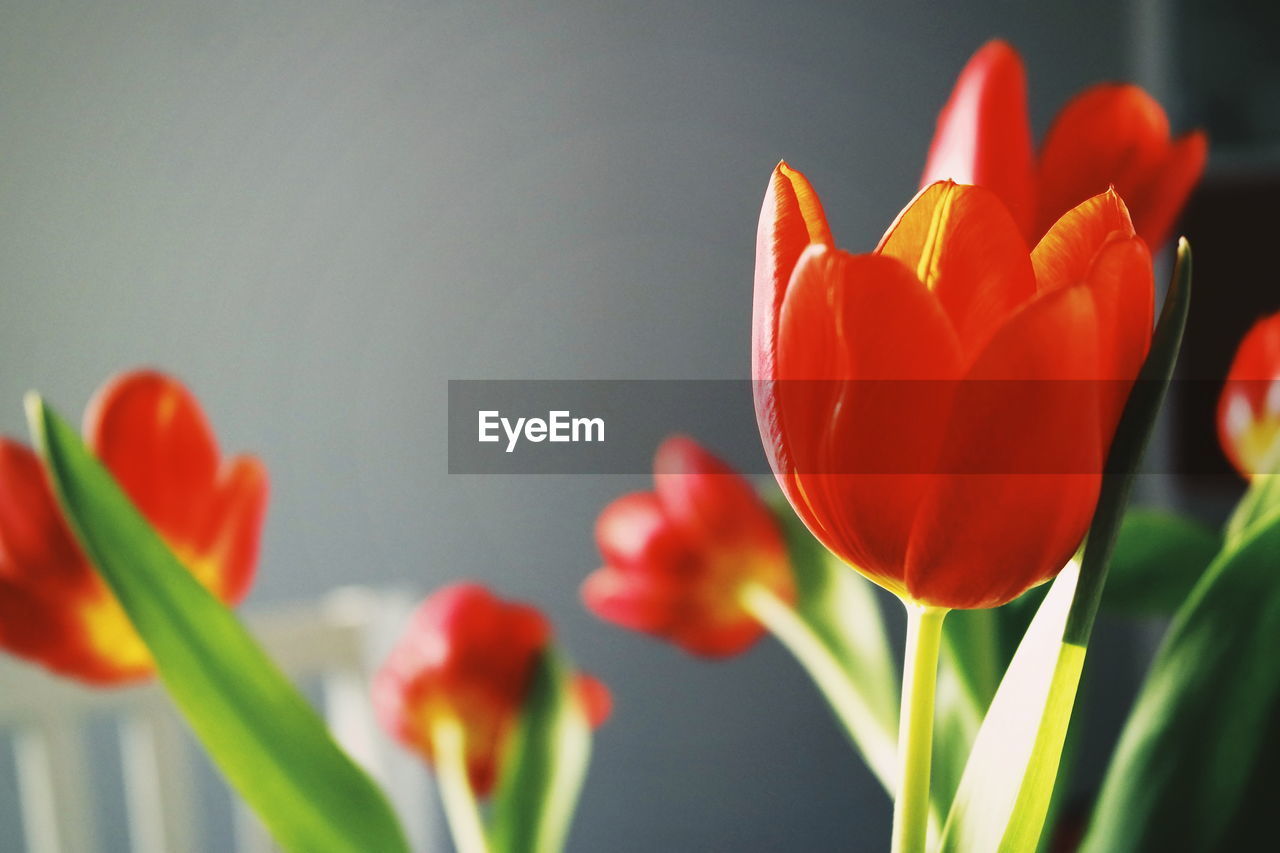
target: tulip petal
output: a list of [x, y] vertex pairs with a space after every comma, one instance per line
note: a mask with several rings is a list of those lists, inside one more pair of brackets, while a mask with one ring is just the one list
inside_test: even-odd
[[[260, 537], [267, 504], [268, 476], [264, 465], [254, 457], [242, 456], [230, 461], [221, 475], [202, 525], [201, 536], [195, 544], [196, 554], [192, 560], [191, 570], [220, 598], [230, 604], [238, 604], [247, 594], [253, 580], [257, 563]], [[201, 577], [201, 568], [210, 576]]]
[[662, 504], [655, 493], [638, 493], [621, 496], [611, 503], [601, 512], [595, 527], [596, 542], [607, 565], [624, 569], [642, 569], [648, 565], [667, 565], [685, 548], [683, 540], [668, 521]]
[[25, 446], [5, 438], [0, 438], [0, 576], [56, 597], [68, 599], [96, 591], [100, 587], [64, 520], [40, 461], [34, 452]]
[[1113, 233], [1130, 236], [1135, 233], [1126, 205], [1114, 189], [1108, 189], [1069, 210], [1056, 221], [1031, 253], [1037, 289], [1041, 292], [1084, 282], [1095, 257]]
[[178, 382], [157, 372], [139, 371], [123, 375], [104, 386], [86, 410], [84, 432], [91, 447], [142, 512], [171, 543], [187, 544], [199, 536], [218, 467], [218, 452], [214, 436], [195, 398]]
[[1080, 286], [1060, 288], [1037, 298], [997, 333], [961, 384], [949, 422], [937, 476], [920, 505], [906, 562], [906, 584], [909, 595], [918, 601], [956, 608], [990, 607], [1008, 601], [1059, 571], [1083, 537], [1098, 493], [1103, 455], [1098, 436], [1096, 312], [1090, 289]]
[[[1163, 108], [1141, 88], [1128, 84], [1099, 84], [1084, 91], [1071, 100], [1057, 116], [1041, 148], [1038, 167], [1039, 194], [1036, 219], [1036, 233], [1044, 233], [1066, 211], [1112, 186], [1134, 210], [1146, 193], [1146, 182], [1164, 180], [1159, 173], [1167, 156], [1169, 144], [1169, 124]], [[1177, 210], [1159, 212], [1154, 220], [1172, 219]], [[1141, 233], [1153, 245], [1158, 245], [1159, 234]]]
[[774, 457], [776, 453], [785, 452], [785, 446], [768, 438], [777, 434], [778, 424], [777, 404], [772, 383], [776, 370], [778, 324], [785, 291], [800, 256], [811, 243], [833, 245], [834, 241], [818, 196], [804, 175], [782, 162], [774, 169], [765, 195], [758, 224], [754, 286], [752, 340], [752, 377], [756, 382], [753, 390], [758, 424], [765, 441], [766, 455], [776, 471], [785, 461]]
[[884, 236], [876, 253], [898, 259], [935, 293], [955, 329], [967, 358], [977, 352], [1009, 315], [1035, 295], [1035, 279], [1028, 260], [1027, 247], [1008, 211], [994, 193], [981, 187], [964, 186], [945, 181], [927, 187], [905, 208]]
[[578, 673], [573, 680], [574, 689], [581, 703], [589, 724], [593, 728], [598, 728], [608, 719], [612, 712], [613, 704], [612, 696], [606, 685], [598, 679], [589, 675]]
[[949, 99], [940, 114], [921, 182], [922, 188], [938, 181], [947, 180], [986, 187], [1001, 198], [1025, 239], [1029, 239], [1034, 216], [1033, 181], [1034, 175], [1032, 139], [1028, 115], [1025, 74], [1020, 57], [1008, 43], [997, 39], [988, 42], [974, 54], [961, 73]]
[[812, 243], [830, 245], [834, 243], [819, 197], [803, 174], [782, 162], [774, 169], [767, 189], [758, 222], [753, 320], [753, 351], [756, 361], [754, 375], [758, 378], [771, 376], [779, 312], [788, 282], [801, 253]]
[[1141, 237], [1113, 233], [1094, 259], [1086, 276], [1086, 285], [1093, 299], [1097, 320], [1100, 436], [1105, 449], [1118, 424], [1135, 376], [1139, 374], [1151, 344], [1154, 318], [1154, 277], [1150, 252]]
[[613, 566], [605, 566], [589, 574], [582, 585], [581, 594], [584, 605], [600, 618], [630, 630], [659, 634], [664, 633], [672, 620], [673, 604], [677, 599], [673, 586], [653, 583], [654, 575], [638, 572], [628, 572]]
[[1173, 225], [1202, 174], [1207, 161], [1208, 143], [1206, 135], [1200, 131], [1194, 131], [1175, 141], [1160, 164], [1147, 179], [1141, 190], [1136, 192], [1133, 205], [1134, 227], [1151, 247], [1161, 247], [1168, 241]]
[[655, 491], [669, 520], [680, 527], [690, 540], [701, 542], [707, 547], [728, 544], [738, 547], [749, 547], [751, 551], [773, 551], [781, 558], [782, 544], [773, 519], [748, 481], [737, 474], [691, 439], [681, 436], [666, 439], [656, 454], [654, 468]]
[[947, 401], [939, 386], [957, 376], [960, 366], [959, 343], [939, 302], [904, 264], [889, 256], [857, 255], [814, 245], [801, 258], [783, 306], [778, 370], [782, 437], [791, 451], [792, 467], [777, 472], [801, 518], [836, 553], [890, 589], [899, 587], [902, 559], [923, 478], [915, 472], [936, 448]]
[[1244, 477], [1249, 478], [1255, 474], [1267, 473], [1280, 429], [1280, 371], [1280, 313], [1258, 320], [1242, 339], [1233, 360], [1219, 400], [1217, 423], [1220, 442], [1229, 460]]

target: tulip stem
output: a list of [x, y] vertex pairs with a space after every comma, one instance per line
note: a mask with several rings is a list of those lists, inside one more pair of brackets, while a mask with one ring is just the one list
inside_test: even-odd
[[943, 620], [948, 610], [904, 601], [907, 611], [907, 634], [904, 661], [903, 690], [899, 727], [899, 769], [892, 838], [892, 853], [924, 853], [927, 841], [930, 804], [930, 778], [936, 681]]
[[753, 616], [791, 653], [809, 674], [872, 771], [889, 790], [893, 790], [896, 771], [896, 746], [892, 730], [886, 728], [840, 661], [793, 607], [762, 584], [748, 582], [740, 592], [743, 607]]
[[450, 716], [438, 718], [431, 726], [431, 737], [438, 783], [447, 823], [458, 853], [488, 853], [488, 843], [477, 800], [471, 786], [467, 767], [464, 729], [458, 720]]

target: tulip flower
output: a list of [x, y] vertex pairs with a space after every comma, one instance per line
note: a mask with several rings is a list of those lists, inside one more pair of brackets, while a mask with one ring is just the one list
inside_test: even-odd
[[763, 588], [785, 603], [795, 599], [794, 583], [783, 538], [775, 519], [748, 482], [689, 438], [673, 437], [664, 442], [655, 456], [655, 491], [624, 495], [605, 508], [596, 524], [596, 539], [606, 565], [589, 576], [581, 589], [586, 606], [600, 617], [621, 626], [661, 637], [694, 654], [716, 657], [737, 654], [751, 646], [765, 630], [744, 601], [745, 588]]
[[[236, 604], [247, 594], [254, 574], [267, 494], [267, 474], [260, 462], [249, 456], [222, 459], [213, 433], [194, 396], [176, 380], [155, 372], [139, 371], [123, 374], [102, 387], [86, 411], [84, 429], [87, 443], [182, 562], [212, 592], [227, 604]], [[0, 437], [0, 647], [62, 675], [99, 685], [136, 681], [154, 670], [151, 657], [119, 604], [87, 560], [62, 515], [37, 455], [20, 443]]]
[[[926, 844], [935, 678], [943, 617], [949, 609], [999, 606], [1058, 573], [1086, 533], [1099, 492], [1102, 466], [1129, 389], [1150, 347], [1154, 295], [1150, 255], [1119, 196], [1110, 189], [1068, 211], [1030, 252], [1011, 213], [993, 190], [943, 181], [925, 188], [897, 218], [872, 254], [854, 255], [835, 248], [818, 197], [803, 175], [784, 164], [777, 166], [767, 190], [758, 231], [753, 360], [757, 416], [768, 457], [787, 498], [814, 535], [843, 560], [905, 601], [908, 613], [893, 836], [893, 853], [918, 853]], [[1057, 459], [1064, 474], [1040, 466]]]
[[[925, 606], [954, 609], [998, 606], [1057, 574], [1080, 542], [1091, 517], [1112, 432], [1150, 343], [1154, 297], [1150, 256], [1117, 194], [1109, 190], [1069, 211], [1029, 253], [1011, 215], [993, 191], [941, 181], [919, 193], [870, 254], [854, 255], [833, 248], [817, 196], [803, 175], [783, 163], [773, 173], [762, 212], [757, 256], [754, 366], [759, 426], [776, 475], [798, 514], [829, 549], [886, 589]], [[1051, 456], [1065, 474], [1042, 467]]]
[[1280, 435], [1280, 312], [1258, 321], [1243, 338], [1232, 363], [1219, 403], [1217, 422], [1220, 442], [1228, 458], [1240, 473], [1247, 478], [1260, 474], [1276, 473], [1277, 439]]
[[[418, 607], [402, 637], [374, 677], [373, 703], [383, 725], [393, 736], [434, 764], [442, 749], [458, 748], [473, 795], [488, 796], [497, 780], [504, 747], [517, 722], [540, 655], [551, 642], [551, 627], [543, 615], [530, 605], [501, 600], [481, 585], [460, 582], [437, 591]], [[609, 691], [596, 680], [579, 674], [575, 683], [579, 700], [591, 726], [599, 726], [610, 713]]]
[[984, 186], [999, 195], [1029, 243], [1036, 243], [1064, 213], [1086, 200], [1113, 186], [1129, 208], [1135, 232], [1154, 248], [1164, 244], [1179, 213], [1204, 169], [1207, 153], [1207, 137], [1197, 130], [1171, 140], [1169, 123], [1161, 106], [1137, 85], [1106, 83], [1090, 87], [1068, 102], [1055, 119], [1036, 156], [1033, 150], [1027, 107], [1025, 75], [1020, 57], [1009, 44], [995, 39], [981, 48], [966, 65], [941, 113], [922, 179], [922, 188], [942, 179]]

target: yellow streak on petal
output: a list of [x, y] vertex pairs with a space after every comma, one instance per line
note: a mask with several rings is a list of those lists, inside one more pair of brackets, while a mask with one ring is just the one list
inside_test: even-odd
[[947, 184], [942, 188], [941, 195], [931, 214], [929, 228], [922, 246], [916, 272], [917, 278], [932, 291], [940, 274], [941, 251], [940, 247], [948, 228], [957, 188], [956, 184]]

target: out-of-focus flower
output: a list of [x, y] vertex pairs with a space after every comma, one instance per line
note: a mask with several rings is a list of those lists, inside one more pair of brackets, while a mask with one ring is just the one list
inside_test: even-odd
[[[85, 440], [143, 514], [197, 579], [228, 605], [238, 603], [247, 593], [253, 579], [268, 490], [266, 470], [256, 458], [243, 456], [222, 460], [212, 431], [194, 396], [176, 380], [152, 371], [135, 371], [119, 376], [101, 388], [85, 414]], [[113, 684], [139, 679], [153, 672], [152, 658], [115, 598], [87, 561], [63, 518], [39, 459], [27, 446], [0, 437], [0, 648], [88, 684]]]
[[[374, 706], [384, 727], [396, 738], [434, 763], [434, 733], [441, 721], [455, 724], [461, 730], [469, 781], [476, 796], [488, 795], [496, 781], [504, 744], [517, 723], [539, 656], [551, 642], [551, 627], [543, 615], [530, 605], [498, 599], [482, 585], [461, 582], [438, 590], [416, 609], [403, 635], [373, 679]], [[578, 674], [575, 687], [590, 725], [600, 726], [611, 710], [608, 690], [595, 679]]]
[[1259, 320], [1242, 339], [1229, 371], [1219, 402], [1217, 422], [1220, 442], [1229, 460], [1247, 478], [1259, 473], [1276, 473], [1280, 433], [1280, 312]]
[[742, 593], [748, 584], [760, 585], [787, 602], [795, 597], [794, 583], [783, 539], [773, 516], [747, 481], [689, 438], [672, 437], [659, 448], [655, 460], [655, 491], [624, 495], [605, 508], [597, 521], [596, 538], [606, 565], [589, 576], [582, 589], [585, 604], [600, 617], [624, 627], [660, 636], [691, 652], [709, 656], [725, 656], [742, 652], [759, 638], [765, 629], [744, 607]]
[[1150, 346], [1154, 297], [1150, 256], [1118, 195], [1109, 190], [1068, 211], [1030, 253], [1010, 212], [992, 190], [942, 181], [925, 189], [899, 216], [873, 253], [855, 256], [834, 248], [817, 196], [802, 174], [781, 163], [772, 176], [762, 210], [757, 251], [753, 368], [759, 426], [775, 474], [799, 516], [828, 548], [874, 581], [907, 599], [935, 607], [972, 608], [1000, 605], [1057, 573], [1080, 542], [1092, 515], [1106, 453], [1130, 386]]
[[1066, 211], [1113, 186], [1129, 208], [1136, 233], [1154, 248], [1162, 245], [1205, 165], [1208, 139], [1198, 130], [1172, 140], [1166, 114], [1155, 100], [1136, 85], [1106, 83], [1090, 87], [1071, 100], [1058, 114], [1036, 157], [1033, 153], [1023, 63], [1015, 50], [1004, 41], [992, 40], [977, 51], [961, 73], [950, 97], [941, 113], [920, 186], [948, 179], [987, 187], [1001, 197], [1028, 243], [1035, 243]]

